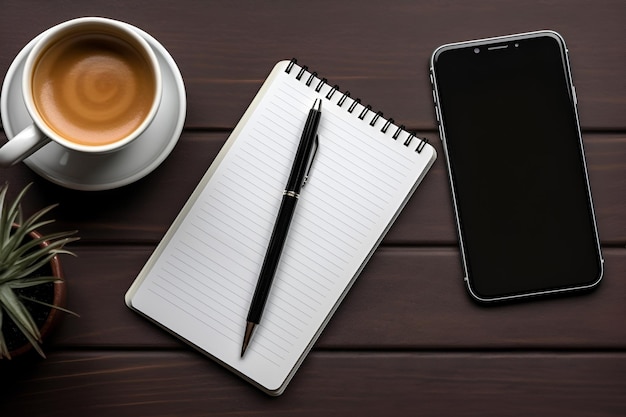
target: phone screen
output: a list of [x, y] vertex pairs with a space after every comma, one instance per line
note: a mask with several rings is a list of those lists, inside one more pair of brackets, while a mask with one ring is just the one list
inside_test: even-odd
[[468, 284], [473, 295], [483, 301], [591, 286], [598, 282], [602, 274], [602, 265], [575, 104], [564, 44], [558, 35], [534, 35], [480, 41], [440, 48], [433, 56], [433, 74], [437, 91], [442, 136], [445, 145]]

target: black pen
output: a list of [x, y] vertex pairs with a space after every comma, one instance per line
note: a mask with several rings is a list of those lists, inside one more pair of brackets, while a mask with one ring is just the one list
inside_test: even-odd
[[249, 310], [245, 330], [241, 353], [242, 358], [248, 346], [254, 330], [259, 323], [279, 261], [289, 228], [301, 190], [308, 177], [309, 171], [318, 147], [317, 131], [321, 115], [321, 99], [316, 99], [309, 113], [296, 153], [293, 165], [287, 183], [274, 227]]

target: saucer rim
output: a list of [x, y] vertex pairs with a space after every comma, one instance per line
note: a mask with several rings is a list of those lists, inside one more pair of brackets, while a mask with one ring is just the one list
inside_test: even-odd
[[[143, 30], [125, 22], [120, 22], [134, 30], [146, 40], [157, 56], [162, 57], [165, 62], [161, 65], [166, 67], [172, 74], [174, 81], [174, 86], [172, 94], [178, 95], [179, 102], [177, 119], [173, 127], [171, 136], [158, 154], [142, 168], [138, 170], [128, 170], [134, 172], [121, 179], [110, 181], [88, 182], [80, 182], [80, 178], [71, 178], [69, 182], [67, 177], [62, 178], [54, 175], [54, 171], [47, 170], [27, 158], [23, 162], [36, 173], [55, 184], [71, 189], [86, 191], [100, 191], [118, 188], [131, 184], [145, 177], [157, 168], [170, 154], [178, 142], [183, 131], [187, 108], [186, 93], [184, 83], [181, 72], [171, 55], [161, 43], [152, 36]], [[9, 141], [15, 136], [14, 128], [10, 122], [9, 109], [9, 84], [13, 83], [18, 74], [16, 74], [19, 65], [32, 48], [37, 40], [52, 28], [49, 28], [36, 36], [23, 47], [12, 61], [5, 76], [0, 93], [0, 109], [2, 120], [2, 127]], [[124, 152], [123, 148], [115, 152]]]

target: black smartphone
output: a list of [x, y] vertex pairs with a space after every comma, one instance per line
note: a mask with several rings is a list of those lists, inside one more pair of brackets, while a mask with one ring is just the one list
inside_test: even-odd
[[598, 284], [603, 274], [603, 262], [589, 184], [579, 123], [575, 90], [571, 76], [567, 49], [563, 38], [553, 30], [520, 34], [444, 45], [435, 50], [432, 56], [430, 69], [436, 113], [447, 162], [467, 286], [471, 295], [479, 301], [494, 301], [591, 288]]

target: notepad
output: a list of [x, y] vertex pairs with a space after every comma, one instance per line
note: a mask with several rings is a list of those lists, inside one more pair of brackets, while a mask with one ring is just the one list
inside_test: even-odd
[[[365, 106], [293, 60], [279, 62], [273, 69], [205, 175], [126, 294], [126, 304], [272, 396], [282, 393], [353, 283], [436, 158], [434, 147]], [[244, 357], [240, 356], [246, 317], [300, 137], [310, 108], [317, 97], [324, 101], [319, 130], [319, 147], [307, 182], [301, 194], [261, 322]]]

